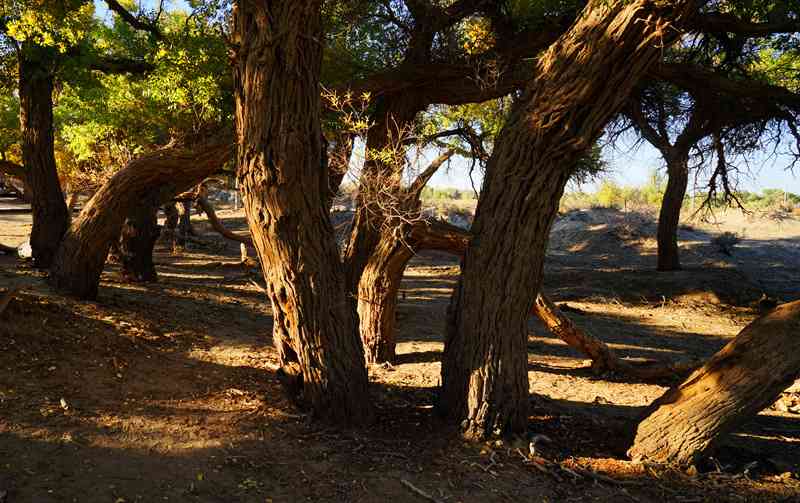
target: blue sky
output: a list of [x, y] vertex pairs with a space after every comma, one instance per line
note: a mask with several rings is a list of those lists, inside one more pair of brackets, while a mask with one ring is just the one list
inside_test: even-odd
[[[615, 150], [608, 148], [604, 150], [604, 157], [610, 168], [608, 177], [621, 185], [632, 186], [641, 186], [646, 184], [653, 170], [664, 166], [660, 153], [648, 144], [644, 143], [631, 151], [631, 145]], [[785, 169], [791, 161], [787, 156], [779, 156], [768, 158], [764, 155], [757, 155], [749, 160], [750, 173], [740, 177], [739, 189], [758, 192], [765, 188], [777, 188], [800, 195], [800, 167], [793, 173]], [[451, 162], [448, 168], [440, 170], [429, 182], [430, 186], [443, 187], [452, 187], [466, 190], [471, 188], [468, 176], [469, 162], [460, 158]], [[702, 191], [706, 179], [702, 178], [698, 180], [697, 190]], [[478, 186], [480, 182], [480, 174], [476, 170], [474, 177]], [[581, 188], [590, 192], [594, 187], [590, 185]], [[435, 154], [427, 154], [428, 160], [434, 159]]]
[[[645, 143], [632, 150], [630, 145], [617, 150], [606, 149], [604, 156], [610, 167], [609, 177], [622, 185], [640, 186], [645, 184], [653, 170], [663, 166], [660, 154], [648, 144]], [[759, 191], [765, 188], [778, 188], [795, 193], [800, 194], [800, 168], [796, 175], [785, 169], [790, 160], [786, 157], [778, 157], [754, 156], [750, 161], [751, 174], [740, 178], [740, 189]], [[440, 187], [453, 187], [466, 190], [471, 188], [468, 172], [470, 163], [463, 159], [455, 158], [445, 169], [441, 169], [430, 181], [430, 185]], [[102, 19], [108, 20], [110, 15], [104, 0], [95, 0], [96, 15]], [[165, 0], [165, 8], [169, 10], [180, 8], [189, 10], [185, 0]], [[151, 9], [156, 4], [155, 0], [140, 0], [136, 3]], [[481, 176], [477, 169], [474, 175], [476, 186], [480, 185]], [[437, 155], [433, 153], [426, 156], [431, 160]], [[583, 187], [588, 191], [593, 187]], [[705, 180], [699, 180], [701, 185]]]

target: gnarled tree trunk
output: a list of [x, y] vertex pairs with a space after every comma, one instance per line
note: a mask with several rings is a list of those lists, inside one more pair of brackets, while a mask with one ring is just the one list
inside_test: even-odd
[[195, 185], [217, 170], [230, 158], [232, 144], [225, 142], [202, 145], [189, 149], [178, 147], [161, 149], [132, 160], [99, 189], [73, 221], [58, 250], [51, 269], [51, 280], [56, 287], [80, 298], [94, 299], [97, 295], [99, 280], [112, 241], [117, 240], [126, 217], [132, 213], [142, 199], [152, 196], [155, 189], [160, 203], [168, 202], [177, 194]]
[[464, 435], [472, 438], [523, 430], [527, 424], [528, 383], [526, 322], [540, 286], [547, 239], [570, 169], [597, 138], [612, 115], [617, 112], [635, 85], [660, 54], [660, 42], [672, 42], [677, 35], [666, 23], [694, 6], [690, 0], [659, 4], [647, 0], [619, 1], [592, 0], [574, 25], [537, 61], [537, 77], [529, 84], [501, 132], [489, 161], [473, 227], [474, 236], [462, 262], [462, 276], [451, 300], [442, 369], [442, 386], [438, 407], [445, 416], [464, 427]]
[[658, 246], [657, 269], [661, 271], [671, 271], [680, 269], [679, 250], [677, 236], [682, 205], [687, 190], [689, 173], [688, 164], [688, 151], [684, 155], [676, 154], [675, 157], [667, 159], [668, 175], [668, 183], [662, 200], [657, 229], [657, 242]]
[[628, 453], [635, 460], [647, 459], [651, 461], [682, 466], [690, 465], [709, 453], [723, 435], [730, 432], [775, 401], [800, 375], [800, 300], [779, 307], [745, 327], [737, 337], [716, 354], [702, 367], [689, 376], [682, 384], [668, 391], [651, 405], [645, 418], [638, 426], [634, 443]]
[[123, 275], [129, 280], [135, 282], [152, 282], [157, 280], [157, 274], [153, 259], [153, 250], [161, 231], [160, 227], [157, 222], [158, 207], [161, 203], [159, 194], [157, 193], [142, 199], [125, 221], [122, 227], [119, 246], [119, 256]]
[[363, 351], [358, 335], [354, 305], [347, 299], [344, 275], [327, 210], [328, 174], [322, 170], [319, 86], [323, 38], [320, 0], [255, 0], [237, 2], [234, 12], [232, 35], [236, 49], [234, 66], [235, 122], [238, 132], [238, 179], [253, 240], [261, 262], [273, 311], [275, 344], [279, 351], [282, 374], [290, 377], [290, 393], [302, 394], [301, 400], [309, 404], [316, 416], [335, 423], [362, 424], [372, 419]]
[[26, 181], [32, 193], [33, 224], [30, 239], [34, 265], [41, 268], [49, 268], [61, 240], [69, 224], [69, 216], [58, 178], [54, 152], [53, 109], [52, 101], [54, 61], [51, 48], [41, 48], [29, 43], [24, 43], [19, 53], [19, 77], [20, 123], [22, 142], [22, 155], [25, 172]]

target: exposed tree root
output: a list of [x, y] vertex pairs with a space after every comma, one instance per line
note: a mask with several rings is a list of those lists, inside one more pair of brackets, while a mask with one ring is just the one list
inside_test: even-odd
[[548, 297], [540, 292], [534, 303], [533, 312], [545, 325], [552, 332], [573, 348], [589, 356], [593, 362], [593, 369], [598, 372], [617, 372], [643, 379], [655, 379], [683, 377], [700, 364], [694, 361], [682, 363], [671, 363], [655, 361], [633, 362], [627, 361], [619, 357], [602, 341], [579, 328], [568, 318], [561, 311]]

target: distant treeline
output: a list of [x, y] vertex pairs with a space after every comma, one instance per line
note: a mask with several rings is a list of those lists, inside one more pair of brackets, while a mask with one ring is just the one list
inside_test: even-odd
[[[652, 177], [649, 183], [642, 186], [624, 186], [610, 180], [604, 180], [594, 192], [575, 191], [566, 193], [562, 200], [562, 208], [566, 209], [594, 207], [613, 207], [622, 209], [637, 207], [656, 207], [660, 206], [666, 184], [664, 179], [660, 177]], [[800, 207], [800, 195], [779, 189], [765, 189], [760, 192], [740, 191], [735, 192], [736, 197], [748, 210], [760, 210], [784, 208], [789, 209]], [[686, 194], [684, 208], [689, 208], [695, 205], [699, 206], [706, 198], [706, 194], [698, 191], [694, 197], [690, 194]], [[715, 207], [725, 207], [727, 203], [720, 194], [711, 204]]]

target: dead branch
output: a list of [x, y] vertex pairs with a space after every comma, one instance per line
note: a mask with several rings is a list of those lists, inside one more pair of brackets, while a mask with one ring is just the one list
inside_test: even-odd
[[214, 230], [227, 239], [239, 242], [244, 244], [248, 244], [252, 245], [252, 239], [250, 235], [244, 236], [240, 235], [226, 228], [216, 215], [213, 205], [208, 200], [204, 195], [199, 195], [196, 200], [197, 205], [207, 216], [209, 222]]
[[5, 245], [1, 243], [0, 244], [0, 252], [8, 254], [16, 254], [17, 252], [17, 248]]
[[536, 298], [532, 312], [544, 323], [547, 328], [570, 346], [592, 358], [594, 369], [599, 372], [613, 371], [643, 379], [657, 379], [673, 377], [681, 377], [697, 367], [697, 362], [675, 363], [668, 363], [655, 361], [629, 362], [619, 357], [602, 341], [579, 328], [568, 318], [561, 311], [548, 297], [541, 293]]

